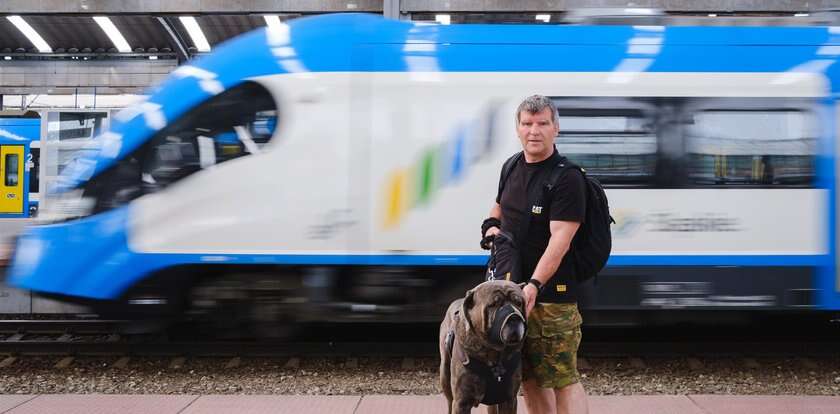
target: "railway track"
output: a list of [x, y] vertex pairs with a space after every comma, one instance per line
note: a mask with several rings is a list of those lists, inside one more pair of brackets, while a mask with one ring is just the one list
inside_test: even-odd
[[[0, 355], [151, 355], [306, 357], [436, 357], [438, 352], [436, 326], [422, 324], [416, 327], [395, 326], [319, 325], [303, 331], [292, 340], [219, 339], [206, 337], [184, 328], [171, 329], [165, 333], [131, 333], [138, 327], [125, 321], [107, 320], [0, 320]], [[586, 358], [661, 357], [840, 357], [840, 332], [815, 332], [811, 335], [770, 335], [766, 333], [744, 331], [737, 335], [732, 332], [718, 332], [705, 335], [701, 331], [688, 336], [678, 331], [657, 331], [653, 338], [649, 329], [613, 330], [602, 328], [586, 328], [580, 354]]]

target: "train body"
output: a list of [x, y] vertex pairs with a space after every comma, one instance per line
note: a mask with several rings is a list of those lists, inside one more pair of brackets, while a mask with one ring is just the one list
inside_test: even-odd
[[276, 29], [258, 30], [228, 42], [209, 55], [177, 69], [148, 99], [117, 114], [93, 150], [69, 164], [47, 192], [50, 202], [18, 241], [6, 283], [46, 295], [127, 312], [225, 313], [265, 320], [436, 320], [447, 302], [481, 280], [487, 253], [479, 249], [479, 225], [494, 203], [502, 161], [520, 149], [514, 128], [515, 109], [525, 96], [536, 93], [552, 97], [559, 108], [560, 129], [556, 147], [604, 183], [617, 224], [613, 228], [613, 253], [588, 302], [592, 310], [617, 313], [669, 309], [708, 311], [831, 311], [840, 309], [837, 243], [838, 108], [840, 33], [835, 27], [743, 27], [423, 25], [352, 14], [298, 19]]
[[0, 175], [3, 180], [0, 192], [0, 218], [6, 219], [15, 218], [27, 218], [37, 212], [38, 202], [37, 160], [39, 156], [41, 124], [40, 114], [33, 111], [0, 111]]

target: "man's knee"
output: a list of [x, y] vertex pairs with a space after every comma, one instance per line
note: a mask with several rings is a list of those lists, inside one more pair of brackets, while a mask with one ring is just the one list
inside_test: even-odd
[[522, 381], [522, 387], [526, 405], [529, 413], [554, 413], [555, 409], [555, 401], [553, 389], [540, 387], [535, 380]]
[[587, 396], [585, 390], [581, 382], [577, 382], [565, 386], [561, 388], [555, 388], [554, 391], [555, 396], [556, 412], [564, 414], [566, 413], [575, 414], [579, 413], [584, 414], [588, 413], [588, 405]]

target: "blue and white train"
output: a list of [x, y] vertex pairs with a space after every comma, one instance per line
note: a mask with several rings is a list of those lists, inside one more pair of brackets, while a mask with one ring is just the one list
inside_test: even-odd
[[32, 111], [0, 111], [0, 218], [28, 218], [37, 212], [39, 187], [38, 174], [38, 164], [40, 145], [41, 118], [39, 113]]
[[220, 45], [213, 53], [179, 68], [143, 102], [117, 113], [95, 149], [68, 166], [51, 191], [38, 223], [20, 236], [6, 282], [42, 294], [123, 312], [221, 313], [264, 320], [436, 320], [447, 302], [480, 280], [487, 254], [479, 249], [479, 225], [494, 201], [501, 163], [520, 148], [514, 132], [514, 110], [523, 97], [536, 93], [554, 97], [560, 112], [558, 148], [604, 182], [615, 218], [613, 254], [590, 299], [591, 310], [624, 315], [654, 310], [829, 312], [840, 308], [837, 231], [838, 111], [840, 32], [837, 27], [744, 27], [427, 25], [348, 14], [299, 19], [274, 29], [257, 30]]

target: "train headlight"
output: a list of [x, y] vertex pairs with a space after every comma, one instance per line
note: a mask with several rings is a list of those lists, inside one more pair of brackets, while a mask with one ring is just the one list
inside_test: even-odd
[[24, 274], [31, 273], [35, 269], [43, 254], [43, 241], [36, 238], [24, 237], [20, 239], [14, 254], [14, 262], [18, 273]]

